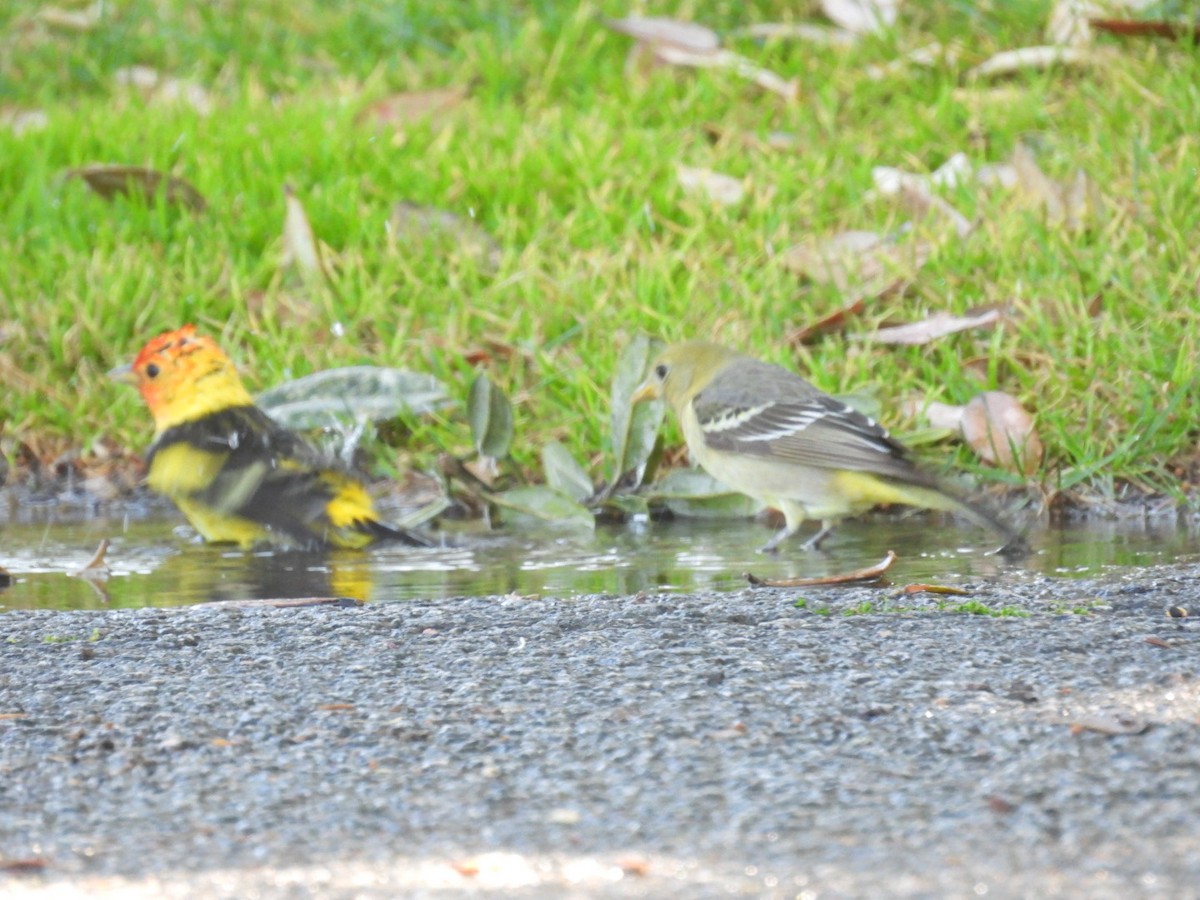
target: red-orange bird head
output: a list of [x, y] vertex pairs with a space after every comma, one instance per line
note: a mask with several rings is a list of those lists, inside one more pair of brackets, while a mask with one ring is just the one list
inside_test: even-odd
[[178, 329], [158, 335], [144, 345], [131, 365], [120, 367], [109, 373], [113, 378], [135, 385], [153, 416], [157, 433], [179, 424], [192, 421], [233, 406], [252, 405], [253, 399], [246, 390], [232, 361], [210, 337], [196, 334], [194, 325], [186, 325]]

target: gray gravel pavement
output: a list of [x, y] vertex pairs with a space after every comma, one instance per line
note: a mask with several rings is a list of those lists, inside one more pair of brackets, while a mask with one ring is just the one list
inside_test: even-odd
[[[94, 612], [8, 612], [0, 618], [0, 861], [44, 862], [41, 872], [0, 874], [3, 896], [342, 897], [441, 896], [492, 889], [516, 896], [943, 896], [1200, 897], [1200, 625], [1163, 612], [1196, 596], [1198, 567], [1180, 567], [1085, 583], [1035, 578], [979, 588], [974, 600], [1033, 614], [1001, 618], [948, 612], [927, 594], [892, 600], [883, 589], [761, 590], [685, 597], [481, 598], [289, 610], [212, 607]], [[867, 599], [877, 611], [846, 616]]]

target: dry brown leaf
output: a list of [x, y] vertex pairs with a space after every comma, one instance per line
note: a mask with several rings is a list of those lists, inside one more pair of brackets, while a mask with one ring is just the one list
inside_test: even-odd
[[1036, 432], [1033, 417], [1010, 395], [997, 391], [988, 391], [975, 396], [964, 408], [960, 427], [963, 438], [981, 459], [998, 467], [1031, 475], [1039, 467], [1044, 451], [1043, 446]]
[[857, 297], [851, 302], [819, 319], [793, 329], [786, 335], [786, 341], [789, 345], [794, 346], [811, 342], [816, 338], [826, 334], [844, 329], [848, 320], [854, 316], [861, 315], [865, 308], [865, 297]]
[[859, 36], [850, 31], [840, 28], [834, 28], [803, 23], [759, 23], [736, 29], [730, 33], [730, 37], [746, 37], [758, 40], [772, 40], [795, 39], [825, 46], [842, 47], [851, 47], [859, 40]]
[[151, 67], [138, 65], [119, 69], [113, 74], [114, 81], [118, 87], [136, 92], [146, 102], [166, 105], [183, 104], [189, 106], [202, 115], [209, 115], [212, 110], [212, 101], [207, 91], [196, 82], [164, 75]]
[[821, 0], [821, 8], [825, 15], [842, 28], [855, 34], [870, 34], [880, 32], [894, 25], [897, 19], [900, 0]]
[[938, 312], [920, 321], [898, 326], [881, 328], [872, 334], [854, 335], [858, 339], [877, 343], [910, 345], [923, 345], [946, 336], [969, 329], [992, 326], [1003, 318], [1003, 308], [995, 307], [959, 317], [945, 312]]
[[773, 587], [797, 587], [827, 585], [850, 584], [877, 580], [893, 565], [897, 558], [896, 554], [889, 550], [884, 559], [872, 566], [834, 575], [808, 578], [776, 579], [765, 579], [748, 572], [742, 574], [751, 585]]
[[725, 205], [735, 205], [744, 198], [745, 190], [742, 181], [733, 177], [702, 168], [695, 168], [677, 164], [677, 179], [685, 193], [703, 195], [716, 202]]
[[1190, 38], [1193, 44], [1200, 44], [1200, 24], [1191, 25], [1179, 22], [1108, 19], [1094, 18], [1089, 21], [1091, 28], [1111, 34], [1122, 36], [1144, 37], [1149, 36], [1178, 40]]
[[1023, 71], [1040, 71], [1056, 66], [1076, 67], [1089, 64], [1092, 60], [1091, 53], [1083, 48], [1055, 46], [1035, 46], [1001, 52], [993, 56], [966, 72], [968, 78], [996, 77], [1010, 75]]
[[21, 135], [27, 132], [40, 130], [46, 127], [49, 120], [47, 114], [41, 110], [23, 109], [12, 107], [0, 108], [0, 125], [8, 128], [16, 135]]
[[199, 212], [207, 208], [207, 203], [203, 196], [185, 180], [146, 167], [106, 164], [95, 164], [68, 170], [64, 173], [66, 178], [80, 178], [96, 193], [108, 200], [119, 194], [140, 194], [151, 204], [161, 190], [166, 203], [182, 205]]
[[366, 107], [357, 117], [360, 122], [366, 121], [389, 126], [402, 126], [445, 114], [463, 103], [469, 95], [469, 88], [464, 86], [403, 92], [379, 100]]
[[305, 210], [290, 185], [284, 185], [286, 209], [283, 236], [283, 252], [281, 262], [282, 269], [293, 265], [304, 277], [323, 273], [321, 253]]
[[103, 15], [105, 5], [103, 0], [98, 0], [82, 10], [67, 10], [57, 7], [48, 7], [41, 9], [35, 17], [42, 23], [50, 27], [79, 32], [88, 32], [94, 30]]

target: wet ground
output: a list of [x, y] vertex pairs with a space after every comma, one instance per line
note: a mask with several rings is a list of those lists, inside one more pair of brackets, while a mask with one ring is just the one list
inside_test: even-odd
[[[1196, 538], [1183, 526], [1133, 524], [1035, 537], [1036, 554], [1018, 567], [986, 554], [986, 536], [878, 519], [848, 527], [826, 554], [765, 559], [753, 553], [766, 532], [760, 527], [625, 530], [547, 539], [481, 538], [457, 549], [371, 554], [365, 571], [333, 558], [306, 583], [367, 587], [372, 602], [360, 607], [280, 609], [194, 603], [283, 585], [276, 558], [223, 554], [173, 535], [155, 550], [142, 526], [45, 530], [45, 539], [4, 557], [19, 581], [0, 600], [21, 607], [0, 615], [0, 889], [5, 896], [351, 897], [446, 896], [492, 890], [515, 896], [945, 896], [1200, 897], [1200, 630], [1186, 611], [1200, 608]], [[900, 553], [890, 587], [736, 589], [742, 568], [803, 575], [872, 563], [888, 547]], [[142, 606], [158, 592], [192, 605], [169, 609], [51, 609], [101, 536], [112, 538], [110, 602]], [[957, 585], [970, 596], [897, 593], [917, 580]], [[79, 583], [76, 606], [93, 605], [94, 589]]]

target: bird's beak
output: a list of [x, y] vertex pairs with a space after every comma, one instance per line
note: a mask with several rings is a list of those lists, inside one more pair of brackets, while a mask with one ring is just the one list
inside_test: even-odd
[[631, 406], [642, 402], [659, 399], [661, 395], [661, 391], [658, 383], [648, 378], [635, 390], [630, 399]]
[[112, 369], [107, 373], [108, 377], [119, 382], [131, 385], [135, 385], [137, 381], [132, 365], [126, 364]]

